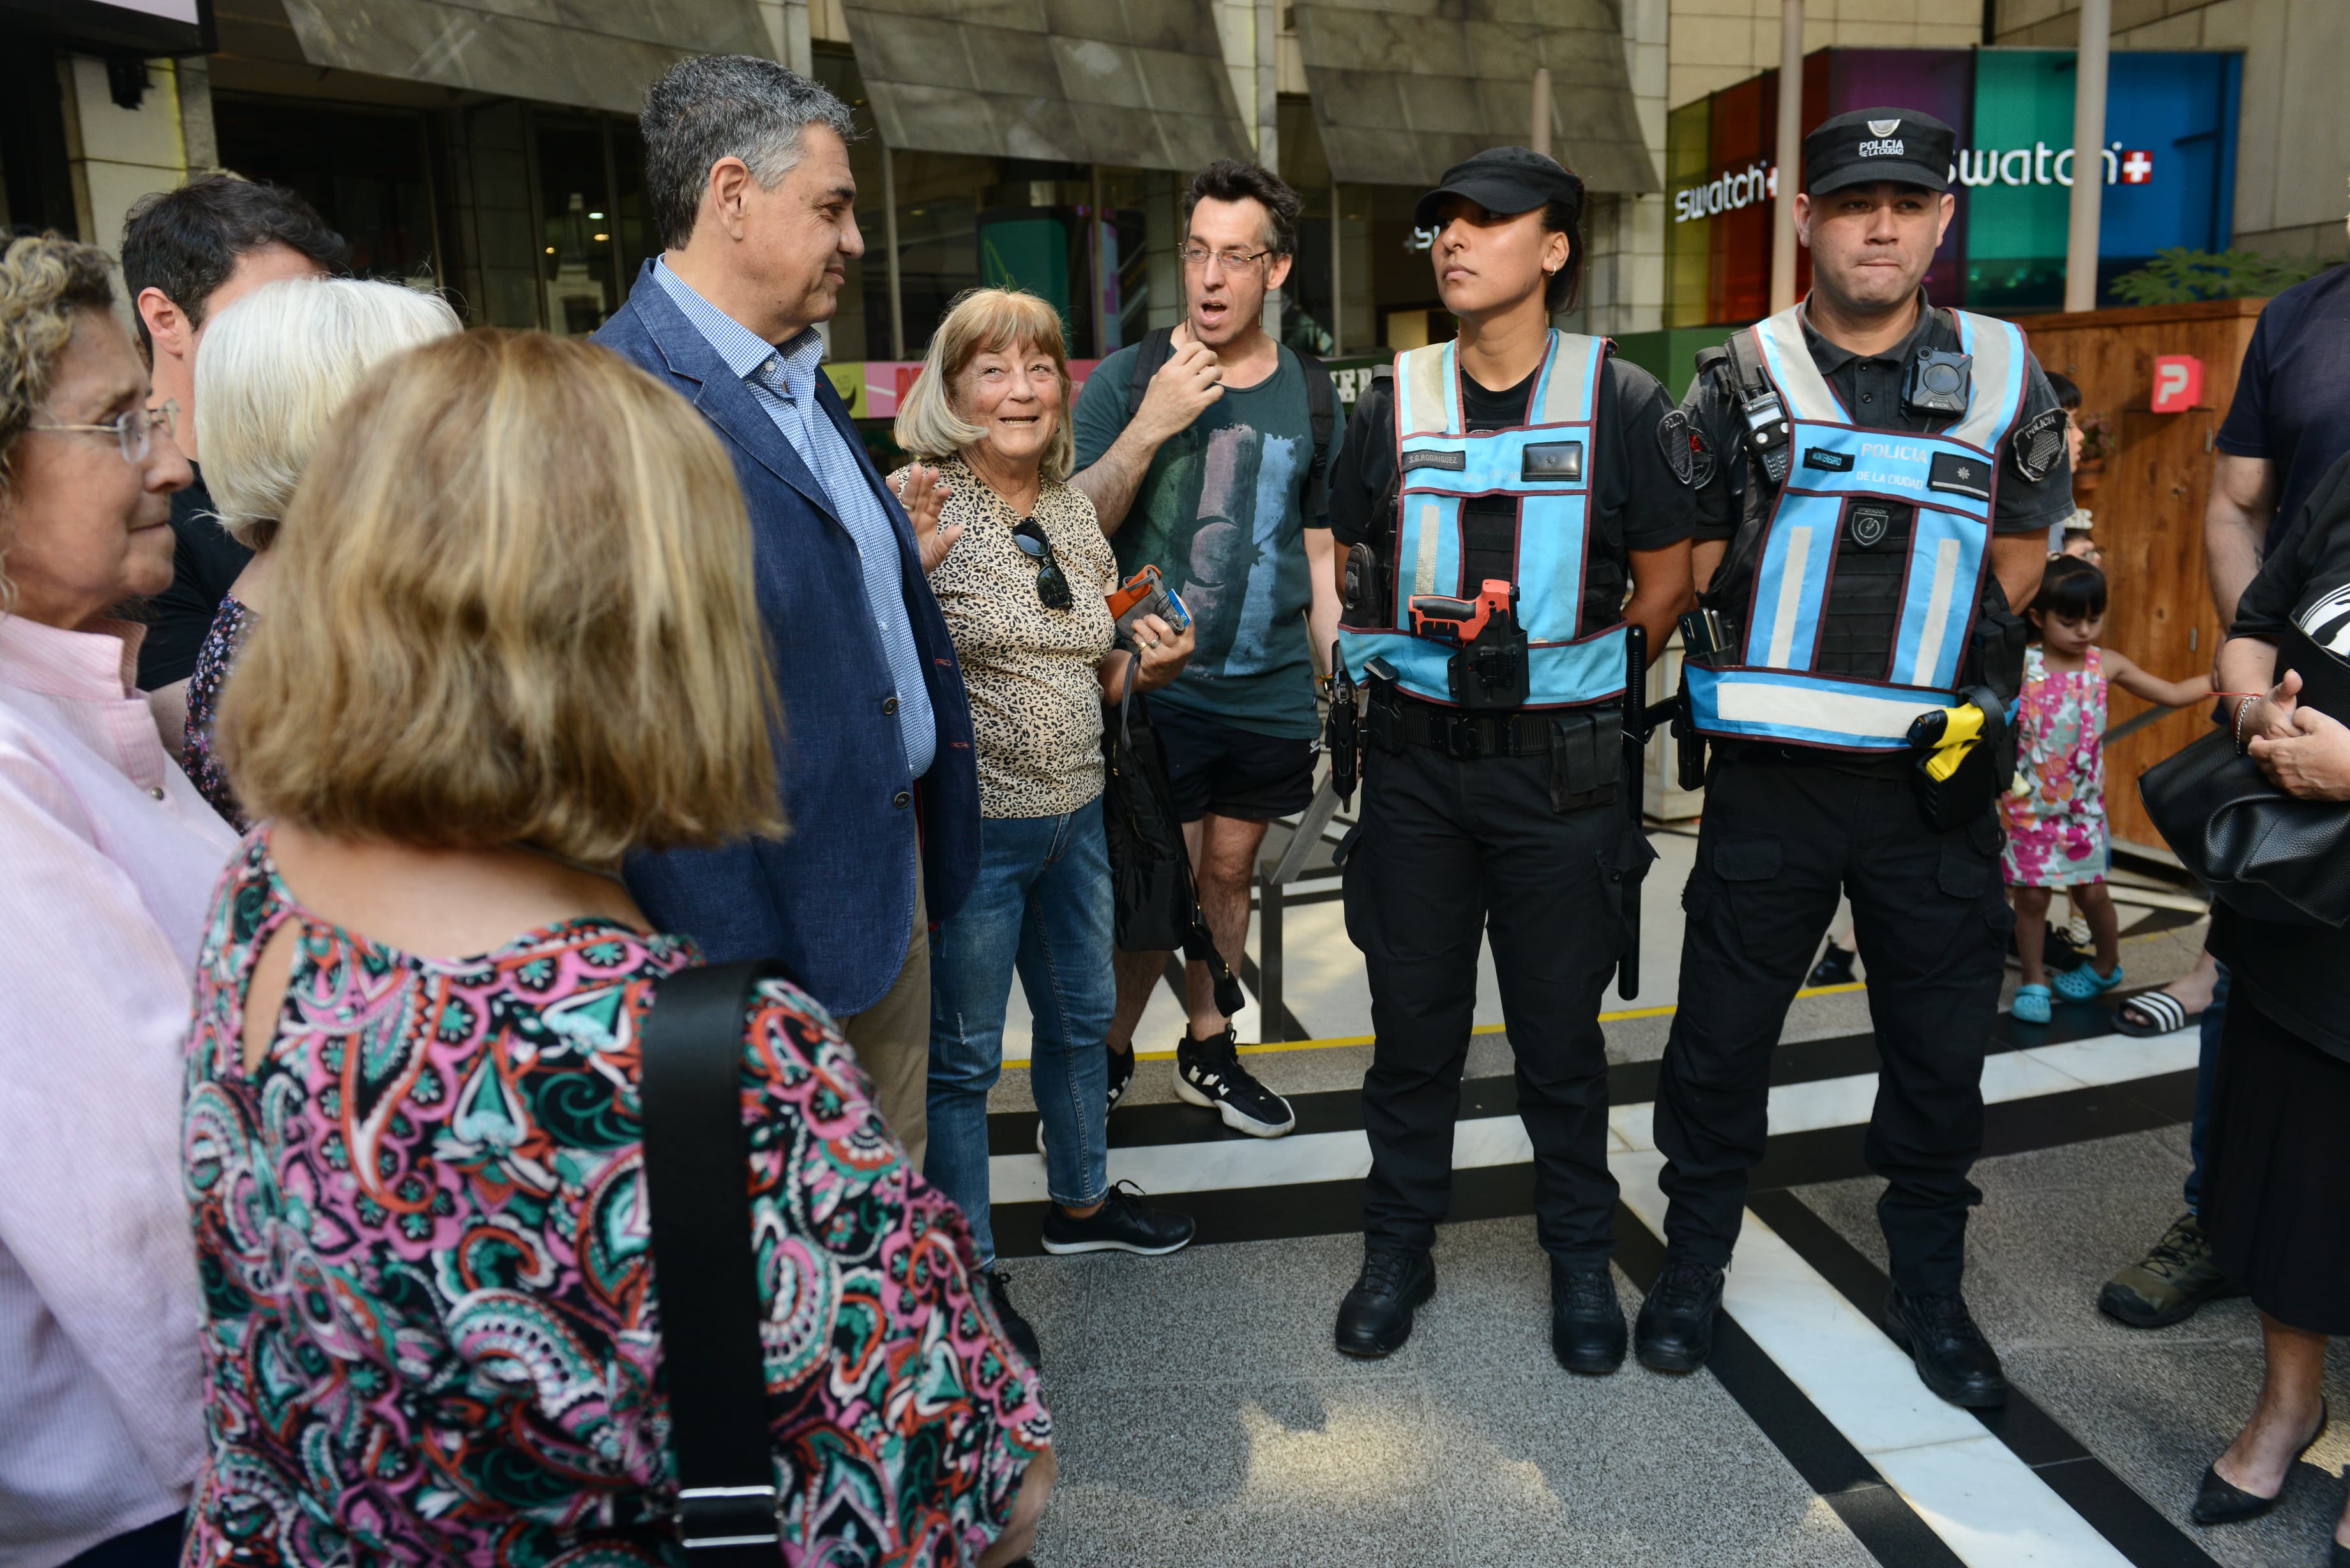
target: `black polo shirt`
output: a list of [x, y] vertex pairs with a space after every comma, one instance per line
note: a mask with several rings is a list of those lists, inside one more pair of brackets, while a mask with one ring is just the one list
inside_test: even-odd
[[[1864, 357], [1828, 341], [1804, 321], [1804, 337], [1815, 364], [1856, 425], [1926, 434], [1947, 428], [1953, 420], [1908, 412], [1902, 402], [1908, 366], [1921, 347], [1955, 353], [1962, 347], [1948, 313], [1932, 308], [1920, 292], [1920, 319], [1900, 344], [1881, 354]], [[1701, 541], [1731, 538], [1752, 497], [1769, 495], [1769, 486], [1750, 484], [1752, 461], [1742, 455], [1745, 423], [1721, 371], [1699, 375], [1684, 406], [1713, 457], [1711, 480], [1698, 492], [1693, 535]], [[2036, 357], [2029, 357], [2021, 412], [2001, 446], [1993, 514], [1994, 533], [2001, 535], [2043, 533], [2074, 512], [2069, 466], [2061, 461], [2037, 482], [2025, 477], [2012, 457], [2012, 437], [2054, 412], [2061, 424], [2061, 409]]]
[[[1628, 577], [1627, 553], [1669, 547], [1691, 536], [1693, 489], [1678, 481], [1659, 441], [1659, 427], [1674, 409], [1668, 393], [1648, 372], [1615, 356], [1611, 345], [1594, 413], [1590, 504], [1591, 545], [1577, 635], [1588, 635], [1619, 619]], [[1329, 514], [1334, 542], [1341, 548], [1366, 542], [1383, 553], [1391, 550], [1394, 522], [1392, 485], [1397, 464], [1392, 381], [1384, 377], [1372, 380], [1357, 403], [1331, 482]], [[1485, 577], [1513, 577], [1516, 514], [1513, 497], [1480, 497], [1464, 504], [1462, 595], [1471, 595]], [[1488, 389], [1463, 373], [1464, 414], [1472, 432], [1513, 428], [1523, 424], [1539, 368], [1514, 387], [1499, 391]]]

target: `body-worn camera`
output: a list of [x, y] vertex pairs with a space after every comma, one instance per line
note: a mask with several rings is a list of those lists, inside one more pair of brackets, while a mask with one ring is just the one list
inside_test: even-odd
[[1970, 402], [1971, 356], [1951, 352], [1920, 348], [1909, 369], [1904, 392], [1904, 409], [1914, 414], [1935, 417], [1956, 418], [1965, 415]]

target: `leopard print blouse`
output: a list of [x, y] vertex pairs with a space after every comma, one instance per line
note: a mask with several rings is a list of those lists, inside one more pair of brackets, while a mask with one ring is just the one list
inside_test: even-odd
[[1096, 800], [1103, 789], [1101, 701], [1097, 666], [1112, 647], [1115, 628], [1105, 600], [1116, 586], [1117, 563], [1087, 496], [1064, 483], [1044, 481], [1033, 515], [1051, 543], [1075, 600], [1069, 611], [1048, 610], [1036, 592], [1037, 564], [1015, 545], [1011, 533], [1020, 517], [958, 458], [938, 464], [952, 493], [941, 514], [941, 525], [961, 522], [964, 532], [930, 578], [962, 663], [972, 714], [983, 817], [1024, 818], [1070, 814]]

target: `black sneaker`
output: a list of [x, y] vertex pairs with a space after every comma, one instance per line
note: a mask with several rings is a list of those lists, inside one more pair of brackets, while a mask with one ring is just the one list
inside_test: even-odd
[[1034, 1369], [1041, 1371], [1041, 1353], [1037, 1337], [1033, 1327], [1010, 1302], [1007, 1290], [1007, 1275], [1000, 1269], [990, 1269], [984, 1276], [990, 1302], [1005, 1335]]
[[1814, 988], [1850, 983], [1853, 980], [1856, 952], [1841, 948], [1831, 938], [1826, 944], [1825, 952], [1808, 977], [1808, 985]]
[[1888, 1293], [1884, 1323], [1896, 1345], [1911, 1355], [1922, 1381], [1938, 1396], [1953, 1404], [1967, 1407], [1991, 1407], [2005, 1404], [2009, 1390], [1997, 1355], [1973, 1322], [1961, 1296], [1954, 1293], [1911, 1296], [1897, 1288]]
[[1229, 1024], [1222, 1033], [1209, 1041], [1194, 1041], [1187, 1029], [1178, 1046], [1175, 1088], [1179, 1096], [1191, 1105], [1216, 1110], [1227, 1127], [1255, 1137], [1271, 1138], [1286, 1135], [1295, 1125], [1295, 1114], [1287, 1101], [1263, 1085], [1240, 1064], [1233, 1032]]
[[1678, 1374], [1694, 1371], [1711, 1355], [1714, 1319], [1721, 1300], [1723, 1272], [1669, 1253], [1656, 1283], [1648, 1293], [1637, 1322], [1636, 1340], [1638, 1360], [1653, 1370]]
[[1112, 1251], [1155, 1256], [1173, 1252], [1189, 1244], [1196, 1231], [1196, 1222], [1189, 1217], [1144, 1204], [1140, 1191], [1131, 1182], [1120, 1181], [1108, 1190], [1099, 1210], [1083, 1220], [1074, 1217], [1057, 1204], [1048, 1205], [1043, 1223], [1043, 1245], [1046, 1252], [1060, 1255]]
[[[1131, 1049], [1125, 1052], [1107, 1051], [1108, 1071], [1106, 1111], [1114, 1110], [1130, 1087], [1135, 1070], [1136, 1055]], [[1036, 1135], [1036, 1147], [1040, 1156], [1046, 1153], [1046, 1137], [1045, 1125], [1040, 1115]]]
[[1346, 1355], [1366, 1358], [1384, 1357], [1402, 1347], [1412, 1332], [1414, 1311], [1431, 1297], [1436, 1284], [1432, 1261], [1426, 1252], [1409, 1253], [1367, 1250], [1358, 1280], [1341, 1302], [1335, 1331], [1336, 1348]]
[[1606, 1264], [1572, 1268], [1552, 1260], [1552, 1341], [1555, 1355], [1564, 1369], [1593, 1376], [1611, 1374], [1620, 1368], [1627, 1351], [1627, 1329], [1609, 1267]]

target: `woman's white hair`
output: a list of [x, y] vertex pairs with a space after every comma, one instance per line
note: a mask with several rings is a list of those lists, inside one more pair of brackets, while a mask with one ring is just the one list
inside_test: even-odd
[[267, 549], [317, 446], [348, 395], [373, 365], [403, 350], [463, 330], [456, 313], [439, 296], [385, 282], [343, 279], [294, 279], [266, 285], [236, 302], [206, 325], [196, 359], [194, 412], [202, 447], [203, 475], [223, 525], [233, 537], [255, 549]]

